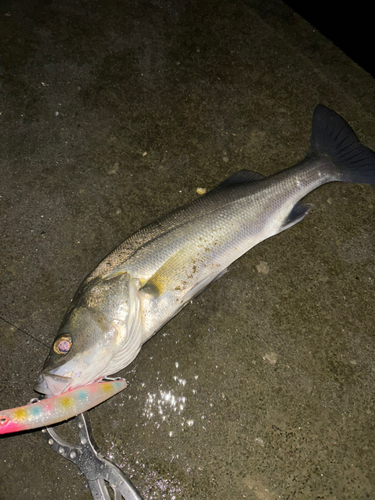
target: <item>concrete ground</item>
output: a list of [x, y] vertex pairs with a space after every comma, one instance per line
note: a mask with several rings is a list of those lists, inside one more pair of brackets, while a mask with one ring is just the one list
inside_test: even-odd
[[[10, 408], [27, 403], [34, 394], [32, 388], [63, 315], [80, 281], [106, 254], [133, 231], [168, 211], [197, 197], [197, 187], [211, 188], [239, 168], [253, 169], [267, 175], [298, 162], [308, 149], [312, 111], [320, 101], [346, 117], [364, 143], [375, 149], [375, 81], [309, 25], [278, 0], [220, 1], [157, 0], [111, 1], [3, 1], [0, 6], [0, 97], [1, 309], [0, 408]], [[281, 499], [375, 499], [374, 411], [375, 366], [374, 309], [375, 300], [374, 187], [330, 184], [307, 196], [314, 208], [302, 223], [256, 247], [161, 330], [121, 374], [131, 383], [127, 390], [89, 412], [100, 450], [123, 468], [146, 499], [270, 500]], [[0, 439], [0, 499], [60, 500], [92, 498], [84, 480], [75, 467], [49, 449], [38, 430]]]

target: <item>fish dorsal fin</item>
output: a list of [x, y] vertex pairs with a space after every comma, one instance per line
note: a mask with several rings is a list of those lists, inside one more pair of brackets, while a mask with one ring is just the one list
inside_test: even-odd
[[246, 184], [264, 179], [264, 176], [260, 173], [248, 170], [241, 170], [231, 175], [212, 190], [210, 192], [218, 190], [236, 186]]

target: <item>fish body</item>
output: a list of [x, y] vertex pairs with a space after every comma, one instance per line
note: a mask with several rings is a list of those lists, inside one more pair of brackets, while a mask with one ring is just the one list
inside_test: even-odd
[[307, 194], [325, 183], [337, 181], [375, 184], [375, 153], [362, 145], [349, 125], [333, 111], [320, 104], [314, 111], [310, 152], [303, 161], [292, 167], [266, 178], [255, 172], [243, 170], [234, 174], [208, 193], [184, 207], [177, 209], [133, 234], [103, 260], [80, 286], [65, 316], [35, 388], [36, 391], [51, 396], [95, 382], [126, 367], [137, 355], [143, 344], [186, 305], [191, 299], [224, 273], [230, 264], [260, 242], [296, 224], [306, 216], [310, 207], [299, 202]]
[[8, 410], [0, 410], [0, 435], [28, 430], [45, 426], [49, 426], [75, 416], [101, 403], [127, 387], [126, 381], [122, 379], [116, 379], [116, 380], [87, 385], [60, 395], [41, 400], [37, 402]]

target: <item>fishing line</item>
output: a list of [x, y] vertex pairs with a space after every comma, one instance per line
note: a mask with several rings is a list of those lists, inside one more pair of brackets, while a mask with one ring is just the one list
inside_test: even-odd
[[26, 335], [30, 337], [34, 340], [38, 342], [49, 349], [50, 346], [46, 344], [42, 341], [35, 337], [31, 334], [24, 330], [11, 323], [1, 316], [0, 315], [0, 320], [4, 321], [7, 324]]

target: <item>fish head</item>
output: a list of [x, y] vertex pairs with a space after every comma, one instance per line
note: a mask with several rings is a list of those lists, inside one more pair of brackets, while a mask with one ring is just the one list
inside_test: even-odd
[[88, 286], [84, 285], [77, 293], [52, 344], [51, 348], [34, 390], [47, 396], [55, 396], [79, 387], [98, 382], [108, 375], [114, 374], [129, 364], [137, 356], [142, 344], [142, 325], [140, 300], [138, 292], [139, 284], [124, 273], [105, 279], [98, 279]]
[[101, 380], [105, 375], [106, 369], [112, 357], [117, 350], [123, 331], [122, 325], [109, 320], [101, 313], [92, 309], [84, 307], [78, 307], [73, 309], [67, 320], [62, 325], [52, 344], [49, 353], [34, 389], [39, 392], [48, 396], [55, 396], [72, 389]]

